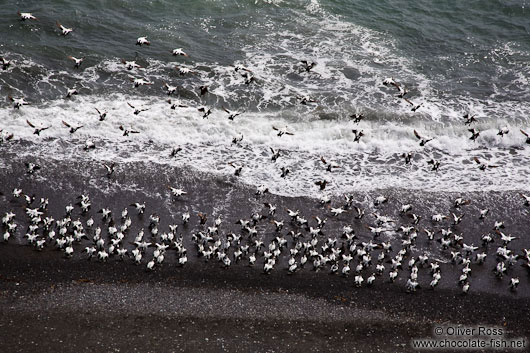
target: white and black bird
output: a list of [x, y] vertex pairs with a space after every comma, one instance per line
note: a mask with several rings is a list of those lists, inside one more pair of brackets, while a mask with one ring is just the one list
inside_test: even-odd
[[64, 26], [57, 21], [56, 22], [56, 26], [61, 30], [61, 33], [64, 37], [73, 31], [73, 28], [69, 28]]
[[133, 109], [133, 113], [134, 115], [138, 115], [142, 112], [149, 110], [149, 108], [137, 108], [131, 104], [132, 103], [127, 102], [127, 105], [131, 108]]
[[152, 85], [153, 83], [149, 81], [142, 78], [132, 78], [131, 76], [130, 81], [133, 82], [133, 87], [138, 88], [139, 86], [148, 85]]
[[353, 129], [352, 132], [355, 136], [354, 138], [354, 142], [358, 142], [359, 143], [362, 136], [364, 136], [364, 134], [363, 130], [361, 130]]
[[34, 128], [34, 130], [33, 134], [35, 134], [39, 136], [41, 132], [50, 128], [52, 126], [42, 127], [38, 127], [33, 124], [28, 120], [26, 120], [26, 122], [30, 127]]
[[103, 165], [105, 168], [107, 172], [107, 177], [111, 177], [115, 170], [115, 168], [116, 164], [114, 162], [109, 165], [104, 163]]
[[186, 75], [191, 73], [193, 71], [189, 68], [180, 66], [175, 66], [175, 68], [179, 73], [181, 75]]
[[138, 69], [143, 67], [141, 66], [134, 61], [127, 61], [123, 59], [121, 61], [125, 66], [127, 70]]
[[66, 95], [65, 98], [70, 98], [74, 95], [78, 95], [79, 93], [77, 89], [75, 88], [69, 88], [71, 89], [67, 89]]
[[503, 128], [499, 128], [499, 130], [497, 134], [498, 135], [502, 137], [505, 135], [507, 135], [509, 132], [509, 128], [507, 127], [501, 127]]
[[1, 57], [0, 55], [0, 64], [2, 65], [2, 69], [5, 70], [7, 70], [10, 65], [11, 65], [11, 61], [6, 59], [5, 57]]
[[481, 132], [474, 128], [469, 129], [468, 130], [471, 134], [472, 135], [468, 138], [471, 139], [469, 140], [476, 141], [480, 134], [480, 133]]
[[230, 120], [234, 120], [234, 118], [242, 114], [241, 112], [233, 111], [231, 111], [227, 109], [223, 106], [222, 108], [228, 115], [228, 119]]
[[471, 115], [470, 113], [466, 113], [463, 117], [465, 126], [466, 125], [471, 125], [472, 123], [477, 121], [475, 117], [475, 115]]
[[151, 44], [150, 41], [148, 41], [147, 37], [143, 36], [144, 37], [138, 37], [136, 43], [136, 45], [142, 46], [143, 45], [147, 45], [149, 46]]
[[306, 60], [301, 60], [300, 62], [302, 65], [302, 71], [309, 72], [318, 64], [315, 62], [309, 62]]
[[80, 66], [83, 62], [85, 58], [85, 57], [78, 58], [71, 56], [66, 57], [74, 62], [74, 68], [80, 68]]
[[34, 14], [28, 12], [24, 12], [18, 11], [17, 13], [20, 18], [21, 21], [32, 20], [38, 20], [38, 18], [33, 15]]
[[163, 88], [164, 87], [168, 96], [173, 94], [177, 92], [178, 87], [176, 86], [172, 86], [164, 82]]
[[294, 135], [294, 133], [288, 131], [287, 128], [278, 128], [274, 126], [272, 126], [272, 129], [276, 131], [277, 131], [277, 136], [282, 137], [280, 136], [287, 135]]
[[69, 132], [72, 134], [76, 132], [78, 130], [83, 127], [83, 125], [79, 125], [74, 127], [74, 126], [68, 123], [63, 120], [62, 123], [65, 127], [69, 128]]
[[269, 147], [272, 153], [271, 159], [274, 163], [280, 156], [280, 151], [279, 149], [275, 151], [272, 147]]
[[440, 161], [433, 159], [429, 159], [431, 160], [427, 161], [427, 164], [430, 164], [432, 166], [431, 170], [433, 171], [437, 171], [439, 168], [441, 163], [440, 162]]
[[420, 140], [420, 146], [424, 146], [429, 142], [433, 140], [433, 138], [431, 137], [423, 137], [415, 130], [414, 129], [414, 134], [417, 139]]
[[414, 112], [415, 112], [424, 104], [422, 103], [415, 105], [417, 104], [415, 104], [411, 101], [406, 98], [403, 98], [404, 100], [405, 101], [411, 105], [412, 105], [411, 111]]
[[129, 136], [131, 134], [136, 134], [140, 133], [140, 131], [124, 128], [124, 126], [120, 124], [119, 129], [123, 132], [123, 136]]
[[184, 52], [183, 48], [177, 48], [172, 50], [172, 55], [175, 56], [183, 56], [188, 57], [188, 54], [185, 52]]
[[203, 113], [203, 119], [208, 118], [208, 117], [212, 112], [211, 108], [203, 106], [197, 109], [199, 112]]
[[484, 171], [485, 170], [488, 168], [495, 168], [499, 167], [498, 165], [494, 165], [486, 164], [482, 162], [476, 157], [473, 157], [474, 161], [478, 164], [480, 170]]
[[234, 175], [236, 176], [240, 176], [241, 173], [244, 166], [244, 164], [240, 164], [242, 165], [233, 162], [227, 163], [234, 168]]
[[34, 174], [35, 171], [41, 169], [40, 165], [39, 165], [35, 163], [30, 162], [26, 162], [24, 163], [26, 167], [26, 172], [29, 174]]
[[27, 105], [31, 104], [30, 103], [26, 101], [24, 97], [20, 98], [13, 98], [12, 96], [8, 96], [8, 99], [12, 101], [14, 109], [18, 109], [22, 106]]
[[107, 111], [105, 111], [101, 112], [98, 108], [95, 108], [95, 109], [97, 112], [99, 116], [99, 121], [104, 121], [106, 119], [107, 115]]

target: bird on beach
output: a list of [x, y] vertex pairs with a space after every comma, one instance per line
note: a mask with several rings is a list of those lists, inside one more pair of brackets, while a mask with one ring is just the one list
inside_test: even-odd
[[309, 103], [316, 103], [317, 101], [313, 98], [306, 95], [302, 96], [298, 96], [296, 97], [300, 102], [300, 104], [305, 105], [307, 105]]
[[39, 165], [35, 163], [30, 162], [26, 162], [24, 163], [26, 167], [26, 172], [29, 174], [34, 174], [35, 171], [41, 169], [40, 165]]
[[173, 196], [177, 198], [181, 197], [182, 196], [188, 194], [184, 190], [180, 188], [176, 188], [174, 187], [168, 186], [168, 188]]
[[247, 85], [251, 84], [252, 82], [256, 82], [256, 78], [255, 77], [252, 73], [247, 71], [247, 72], [240, 73], [243, 78], [245, 79], [244, 83]]
[[52, 126], [42, 127], [37, 127], [28, 120], [26, 120], [26, 122], [30, 127], [34, 128], [34, 130], [33, 134], [40, 136], [40, 133], [45, 130], [49, 129]]
[[64, 26], [57, 21], [56, 22], [56, 26], [60, 29], [63, 36], [65, 36], [72, 32], [73, 30], [73, 28], [68, 28]]
[[331, 183], [330, 182], [326, 180], [319, 180], [315, 182], [315, 186], [316, 185], [320, 187], [320, 190], [324, 190], [326, 188], [327, 184]]
[[283, 166], [279, 169], [281, 170], [281, 174], [280, 177], [284, 178], [290, 173], [290, 169], [286, 167]]
[[72, 125], [68, 123], [63, 120], [62, 119], [62, 124], [69, 129], [70, 134], [72, 134], [76, 132], [78, 130], [83, 127], [83, 125], [79, 125], [75, 127]]

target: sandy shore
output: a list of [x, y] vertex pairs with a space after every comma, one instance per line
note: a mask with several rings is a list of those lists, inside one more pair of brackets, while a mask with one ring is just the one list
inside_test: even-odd
[[[328, 214], [313, 198], [272, 196], [256, 197], [253, 189], [240, 184], [236, 178], [227, 178], [149, 163], [134, 163], [118, 166], [115, 177], [108, 179], [100, 163], [74, 160], [33, 159], [44, 167], [35, 176], [25, 174], [22, 158], [4, 149], [0, 175], [4, 196], [0, 196], [0, 214], [13, 209], [20, 224], [19, 234], [7, 244], [0, 243], [0, 339], [7, 352], [30, 351], [229, 351], [250, 352], [309, 351], [313, 352], [336, 351], [410, 351], [411, 338], [431, 337], [434, 325], [442, 323], [469, 325], [485, 324], [507, 328], [507, 336], [523, 336], [530, 332], [530, 322], [523, 317], [529, 310], [530, 298], [527, 276], [521, 268], [512, 268], [510, 275], [520, 275], [521, 284], [516, 294], [507, 289], [507, 279], [498, 280], [490, 273], [495, 260], [491, 255], [484, 267], [473, 266], [472, 289], [468, 295], [461, 295], [455, 280], [459, 274], [452, 263], [442, 264], [443, 281], [435, 291], [424, 289], [412, 294], [404, 289], [406, 274], [394, 284], [389, 284], [387, 275], [380, 277], [372, 287], [354, 288], [353, 279], [307, 269], [288, 276], [285, 258], [270, 275], [264, 275], [259, 264], [250, 269], [244, 261], [224, 270], [217, 261], [206, 262], [196, 257], [188, 235], [200, 228], [196, 216], [199, 211], [222, 216], [227, 228], [232, 230], [235, 220], [262, 209], [262, 202], [274, 202], [281, 211], [286, 207], [300, 209], [305, 216]], [[88, 260], [80, 252], [89, 241], [77, 245], [73, 258], [67, 259], [51, 245], [40, 252], [27, 245], [22, 235], [25, 228], [22, 203], [9, 195], [13, 187], [20, 187], [27, 192], [50, 199], [49, 213], [57, 218], [64, 214], [64, 207], [83, 192], [91, 195], [94, 219], [98, 207], [110, 207], [117, 216], [131, 202], [144, 201], [148, 204], [147, 214], [157, 212], [161, 218], [161, 229], [165, 228], [185, 210], [195, 215], [187, 228], [182, 228], [189, 252], [189, 263], [182, 268], [176, 266], [175, 259], [168, 255], [166, 262], [154, 271], [147, 272], [144, 265], [134, 266], [129, 258], [122, 262], [112, 258], [107, 264]], [[481, 231], [497, 218], [502, 219], [513, 234], [523, 233], [526, 225], [517, 192], [464, 195], [474, 200], [465, 211], [471, 214], [481, 207], [490, 207], [496, 216], [483, 225], [468, 216], [458, 227], [472, 242], [479, 243]], [[377, 211], [400, 220], [399, 205], [409, 201], [426, 220], [434, 211], [447, 212], [455, 195], [440, 193], [412, 193], [396, 190], [380, 191], [391, 200]], [[347, 215], [327, 223], [326, 236], [336, 233], [345, 224], [354, 224], [360, 240], [367, 241], [372, 237], [361, 223]], [[424, 238], [418, 240], [416, 253], [429, 252], [433, 258], [446, 259], [448, 255], [440, 252], [438, 243], [430, 244]], [[167, 184], [183, 186], [189, 194], [181, 200], [170, 200]], [[139, 217], [131, 213], [134, 223], [131, 230], [132, 235], [145, 223], [148, 216]], [[260, 228], [267, 240], [273, 236], [273, 226], [265, 222]], [[371, 194], [356, 194], [363, 206], [369, 208]], [[430, 275], [427, 270], [420, 270], [420, 283], [426, 284]], [[525, 238], [513, 246], [520, 248], [530, 246]], [[399, 246], [400, 238], [382, 238]], [[277, 218], [287, 218], [283, 211]], [[75, 217], [86, 218], [76, 212]]]

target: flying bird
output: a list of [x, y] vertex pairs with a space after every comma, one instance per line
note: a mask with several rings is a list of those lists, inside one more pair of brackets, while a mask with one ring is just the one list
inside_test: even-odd
[[426, 142], [427, 143], [434, 139], [430, 137], [423, 137], [415, 130], [414, 129], [414, 134], [419, 141], [420, 139], [420, 146], [425, 146]]
[[274, 127], [276, 126], [272, 126], [273, 130], [277, 131], [277, 136], [282, 137], [280, 136], [287, 135], [293, 135], [295, 134], [290, 132], [285, 128], [286, 129], [278, 128]]
[[72, 56], [68, 56], [67, 58], [75, 62], [74, 67], [75, 68], [79, 68], [80, 66], [83, 62], [85, 58], [84, 57], [80, 58], [77, 58]]
[[57, 21], [56, 20], [56, 25], [61, 31], [63, 36], [65, 36], [72, 32], [73, 30], [73, 28], [68, 28], [64, 26]]
[[227, 109], [223, 106], [222, 109], [229, 115], [228, 118], [230, 120], [234, 120], [234, 118], [242, 114], [241, 112], [231, 111]]
[[183, 56], [188, 57], [188, 54], [184, 52], [182, 48], [176, 48], [178, 49], [173, 49], [172, 51], [172, 55], [175, 56]]
[[147, 45], [149, 46], [151, 44], [150, 41], [147, 40], [147, 37], [138, 37], [137, 40], [136, 45], [142, 46], [143, 45]]
[[132, 108], [134, 111], [134, 115], [139, 115], [141, 112], [149, 110], [149, 108], [137, 108], [131, 104], [132, 103], [127, 102], [128, 106]]
[[34, 14], [28, 12], [24, 12], [18, 11], [17, 13], [20, 18], [21, 21], [30, 20], [38, 20], [38, 18], [33, 15]]
[[37, 127], [28, 120], [26, 120], [27, 124], [31, 127], [35, 129], [33, 133], [39, 136], [41, 132], [50, 128], [52, 126], [42, 127]]
[[64, 126], [65, 126], [71, 130], [68, 131], [72, 134], [76, 132], [78, 130], [84, 126], [82, 125], [81, 125], [74, 127], [70, 124], [66, 122], [63, 120], [62, 122]]

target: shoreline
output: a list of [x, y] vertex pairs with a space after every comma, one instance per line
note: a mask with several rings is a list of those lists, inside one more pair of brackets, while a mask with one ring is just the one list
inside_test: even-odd
[[[237, 231], [236, 219], [249, 217], [252, 211], [263, 212], [263, 201], [278, 204], [277, 219], [289, 220], [284, 208], [298, 209], [313, 224], [312, 215], [325, 215], [328, 219], [322, 239], [339, 235], [344, 224], [352, 224], [360, 241], [374, 239], [364, 225], [373, 223], [372, 211], [395, 218], [397, 225], [411, 222], [399, 213], [400, 205], [411, 201], [416, 212], [423, 217], [422, 227], [434, 227], [428, 219], [431, 213], [453, 211], [452, 203], [455, 196], [472, 197], [472, 203], [464, 208], [468, 215], [476, 214], [481, 206], [490, 207], [495, 215], [481, 224], [470, 215], [457, 228], [471, 242], [480, 242], [481, 231], [498, 218], [504, 220], [509, 231], [515, 235], [524, 234], [526, 211], [517, 192], [493, 193], [408, 193], [402, 190], [387, 190], [354, 194], [367, 214], [362, 222], [352, 219], [352, 213], [334, 219], [316, 200], [305, 197], [285, 197], [272, 194], [256, 197], [253, 189], [238, 182], [235, 177], [227, 178], [145, 162], [120, 165], [117, 173], [110, 181], [104, 174], [101, 164], [36, 158], [43, 168], [32, 176], [26, 175], [23, 160], [11, 154], [0, 171], [0, 180], [4, 181], [0, 203], [0, 214], [13, 210], [20, 225], [16, 238], [0, 245], [0, 310], [3, 314], [0, 323], [0, 336], [10, 351], [32, 351], [44, 348], [73, 351], [80, 345], [88, 350], [193, 351], [281, 351], [288, 347], [295, 351], [341, 351], [355, 349], [362, 351], [389, 351], [410, 351], [411, 338], [431, 337], [433, 324], [448, 323], [472, 326], [479, 324], [507, 327], [509, 337], [519, 337], [530, 331], [530, 325], [520, 315], [530, 309], [527, 274], [515, 266], [508, 275], [521, 277], [520, 289], [514, 293], [508, 290], [507, 278], [499, 280], [490, 272], [496, 258], [488, 248], [489, 258], [484, 266], [472, 265], [471, 292], [463, 296], [457, 284], [459, 266], [449, 262], [441, 264], [443, 280], [434, 291], [428, 289], [429, 269], [420, 268], [418, 281], [425, 286], [414, 293], [406, 293], [405, 282], [409, 271], [405, 265], [396, 283], [388, 283], [388, 270], [370, 287], [355, 288], [352, 274], [348, 277], [327, 274], [328, 268], [316, 273], [308, 266], [292, 275], [287, 274], [287, 257], [285, 253], [270, 276], [262, 273], [263, 263], [259, 261], [254, 268], [249, 268], [245, 259], [225, 270], [215, 258], [206, 263], [197, 256], [189, 236], [200, 229], [196, 214], [201, 210], [209, 215], [208, 226], [218, 214], [223, 218], [223, 232]], [[163, 265], [148, 273], [144, 264], [135, 267], [130, 259], [121, 262], [112, 257], [106, 264], [95, 260], [87, 261], [81, 250], [89, 243], [86, 239], [76, 246], [74, 256], [68, 260], [51, 245], [39, 252], [26, 245], [22, 235], [27, 224], [23, 215], [23, 202], [10, 196], [11, 187], [20, 187], [38, 197], [50, 197], [48, 213], [57, 219], [64, 215], [64, 206], [73, 202], [80, 193], [89, 193], [93, 204], [90, 214], [100, 226], [97, 210], [103, 206], [111, 208], [118, 222], [121, 210], [136, 200], [146, 202], [148, 207], [143, 217], [129, 209], [133, 224], [125, 244], [128, 249], [135, 233], [147, 222], [151, 213], [156, 212], [161, 218], [160, 228], [162, 232], [187, 209], [193, 215], [187, 228], [179, 224], [179, 233], [184, 235], [189, 261], [183, 268], [177, 267], [175, 257], [169, 254]], [[429, 242], [421, 233], [412, 256], [427, 252], [432, 259], [448, 260], [448, 252], [439, 250], [439, 242]], [[182, 200], [174, 200], [169, 197], [167, 184], [181, 186], [189, 192]], [[274, 227], [267, 220], [257, 227], [267, 242], [275, 236]], [[389, 241], [398, 248], [402, 238], [395, 234], [385, 234], [375, 241]], [[384, 194], [390, 199], [387, 204], [375, 207], [370, 196]], [[524, 237], [512, 245], [518, 250], [529, 245]], [[72, 217], [84, 221], [89, 217], [75, 210]], [[27, 332], [33, 332], [41, 341], [27, 340]], [[343, 201], [334, 197], [332, 204]], [[153, 337], [163, 336], [162, 343]]]

